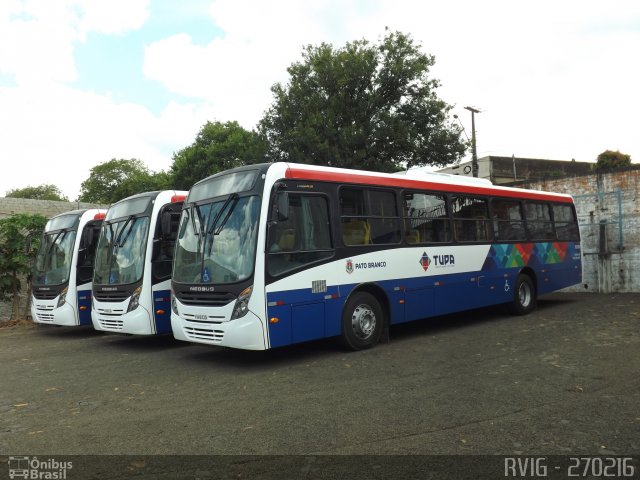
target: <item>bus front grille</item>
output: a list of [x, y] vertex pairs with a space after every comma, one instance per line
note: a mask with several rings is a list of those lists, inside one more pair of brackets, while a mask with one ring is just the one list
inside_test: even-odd
[[232, 301], [236, 300], [236, 296], [231, 293], [209, 293], [205, 294], [201, 293], [177, 292], [176, 296], [181, 303], [185, 305], [199, 306], [202, 305], [214, 307], [221, 307], [227, 305]]
[[131, 294], [127, 292], [110, 292], [106, 293], [102, 292], [94, 292], [94, 298], [100, 301], [107, 302], [121, 302], [127, 299]]
[[199, 340], [204, 340], [211, 343], [220, 343], [224, 336], [224, 331], [209, 328], [201, 327], [193, 327], [185, 326], [184, 330], [187, 336], [192, 339]]
[[36, 314], [38, 321], [43, 322], [53, 322], [54, 320], [54, 315], [52, 314], [46, 313], [36, 312]]
[[41, 300], [51, 300], [58, 296], [60, 292], [52, 291], [54, 292], [48, 291], [41, 291], [33, 290], [33, 295], [36, 299]]
[[123, 322], [122, 320], [103, 318], [99, 318], [98, 320], [100, 324], [101, 327], [108, 330], [122, 330], [123, 328]]

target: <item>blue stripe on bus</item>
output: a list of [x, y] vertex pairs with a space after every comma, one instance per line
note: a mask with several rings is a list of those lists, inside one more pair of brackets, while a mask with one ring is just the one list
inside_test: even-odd
[[82, 325], [87, 325], [92, 324], [91, 317], [91, 300], [92, 292], [89, 288], [88, 290], [77, 290], [77, 296], [79, 324]]
[[[370, 282], [383, 290], [389, 302], [391, 325], [429, 317], [509, 302], [513, 299], [516, 276], [525, 265], [533, 268], [537, 277], [538, 294], [544, 294], [581, 282], [580, 251], [572, 244], [539, 243], [520, 248], [516, 245], [493, 245], [481, 271], [437, 276], [398, 279]], [[341, 334], [341, 318], [345, 302], [357, 284], [328, 286], [327, 292], [315, 293], [309, 288], [267, 293], [267, 312], [270, 346], [277, 347], [310, 340], [335, 336]]]
[[170, 314], [171, 316], [171, 299], [170, 290], [159, 290], [153, 292], [153, 314], [157, 332], [159, 334], [170, 333], [172, 332]]

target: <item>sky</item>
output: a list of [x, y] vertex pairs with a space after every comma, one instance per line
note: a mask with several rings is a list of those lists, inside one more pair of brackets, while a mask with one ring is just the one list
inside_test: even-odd
[[523, 2], [510, 0], [76, 0], [0, 0], [0, 161], [4, 170], [0, 178], [0, 196], [13, 189], [52, 183], [74, 201], [93, 167], [114, 158], [139, 158], [153, 171], [168, 170], [174, 153], [191, 144], [206, 121], [235, 121], [252, 130], [272, 101], [271, 85], [288, 81], [287, 67], [301, 59], [302, 47], [327, 42], [339, 48], [349, 41], [365, 39], [375, 44], [389, 30], [409, 34], [425, 53], [436, 56], [430, 75], [441, 82], [436, 95], [452, 106], [469, 137], [471, 133], [471, 113], [463, 108], [468, 105], [482, 111], [475, 116], [478, 157], [497, 155], [563, 160], [592, 161], [604, 150], [617, 150], [630, 155], [634, 164], [640, 161], [640, 3], [636, 0], [576, 0]]

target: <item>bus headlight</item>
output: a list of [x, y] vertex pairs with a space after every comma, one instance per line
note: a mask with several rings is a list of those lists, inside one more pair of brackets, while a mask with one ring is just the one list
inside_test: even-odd
[[137, 287], [134, 291], [131, 297], [131, 299], [128, 307], [127, 312], [130, 312], [134, 310], [138, 307], [139, 303], [139, 299], [141, 291], [141, 287]]
[[248, 311], [248, 304], [251, 296], [252, 290], [252, 285], [241, 292], [239, 296], [233, 311], [231, 318], [231, 320], [243, 317]]
[[57, 305], [56, 308], [59, 308], [63, 306], [66, 300], [66, 297], [68, 290], [66, 287], [61, 293], [58, 299]]
[[175, 296], [172, 291], [171, 298], [171, 307], [174, 314], [178, 315], [178, 312], [177, 301]]

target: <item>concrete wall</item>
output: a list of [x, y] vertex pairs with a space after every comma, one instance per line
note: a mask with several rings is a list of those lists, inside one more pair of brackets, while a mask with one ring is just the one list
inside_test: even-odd
[[[105, 205], [77, 202], [68, 202], [40, 200], [0, 197], [0, 218], [4, 218], [18, 214], [40, 214], [48, 218], [72, 210], [88, 208], [109, 208]], [[10, 320], [11, 310], [11, 303], [0, 302], [0, 321]], [[23, 307], [26, 301], [24, 292], [21, 293], [21, 304]], [[25, 284], [23, 281], [23, 289]]]
[[634, 166], [626, 169], [566, 178], [528, 182], [526, 188], [538, 189], [570, 194], [574, 196], [581, 229], [583, 254], [583, 278], [590, 291], [607, 293], [612, 292], [640, 292], [640, 166]]

